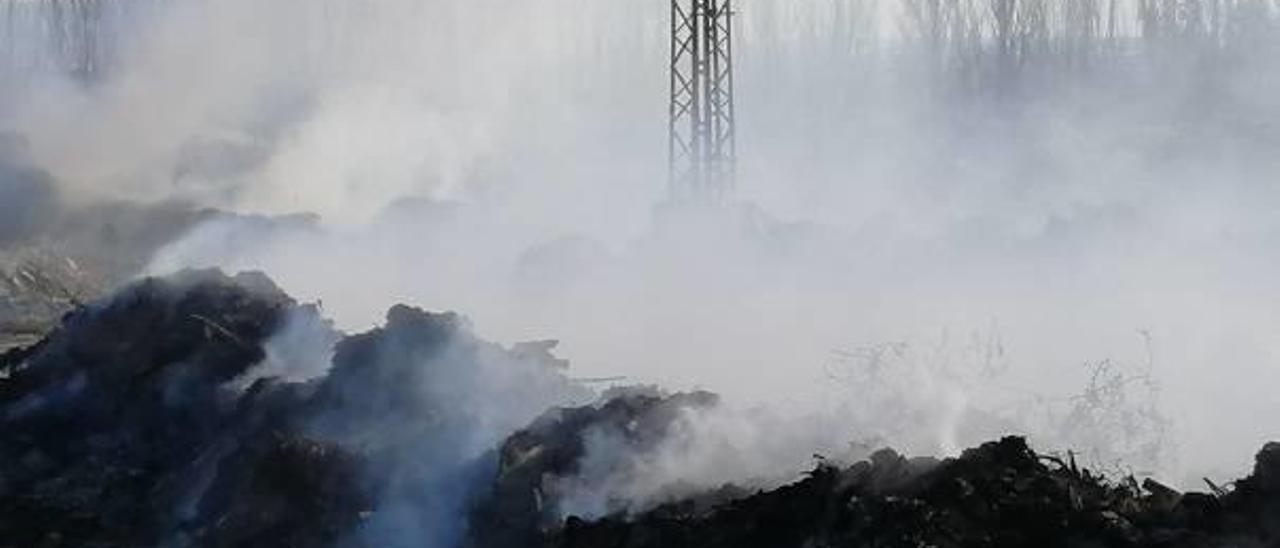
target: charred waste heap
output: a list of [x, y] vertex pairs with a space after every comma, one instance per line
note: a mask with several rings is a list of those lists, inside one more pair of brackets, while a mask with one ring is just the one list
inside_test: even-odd
[[663, 503], [590, 518], [562, 515], [557, 486], [580, 474], [589, 434], [609, 431], [627, 451], [646, 451], [662, 441], [683, 412], [718, 405], [714, 394], [665, 395], [653, 389], [612, 391], [588, 405], [591, 395], [568, 379], [546, 343], [505, 348], [476, 338], [462, 318], [398, 305], [388, 312], [385, 326], [347, 337], [335, 331], [315, 307], [297, 304], [262, 274], [224, 275], [214, 270], [138, 281], [109, 299], [81, 306], [38, 343], [0, 356], [0, 546], [415, 546], [619, 548], [623, 547], [1026, 546], [1276, 546], [1280, 541], [1280, 445], [1270, 444], [1259, 453], [1252, 476], [1210, 493], [1178, 493], [1153, 481], [1107, 480], [1068, 462], [1036, 454], [1018, 437], [994, 441], [949, 460], [907, 459], [886, 449], [851, 467], [821, 462], [806, 477], [775, 490], [755, 491], [732, 486], [672, 496]]

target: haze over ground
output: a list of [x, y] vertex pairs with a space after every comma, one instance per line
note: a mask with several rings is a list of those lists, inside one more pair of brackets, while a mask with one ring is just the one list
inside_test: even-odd
[[[1175, 479], [1237, 475], [1276, 427], [1258, 419], [1280, 412], [1277, 300], [1277, 170], [1280, 129], [1277, 4], [1263, 0], [1135, 2], [994, 0], [988, 2], [743, 0], [738, 7], [739, 204], [724, 222], [661, 223], [652, 214], [666, 194], [666, 4], [662, 2], [455, 0], [148, 2], [102, 2], [104, 61], [69, 75], [35, 22], [41, 2], [13, 2], [0, 83], [0, 127], [26, 139], [31, 163], [53, 174], [63, 204], [176, 199], [246, 213], [317, 213], [318, 224], [215, 219], [179, 236], [155, 256], [148, 274], [195, 266], [263, 269], [296, 297], [319, 300], [344, 328], [365, 328], [395, 301], [463, 312], [488, 337], [506, 341], [558, 337], [577, 374], [713, 389], [737, 403], [800, 416], [831, 446], [876, 436], [909, 452], [949, 452], [997, 430], [1028, 429], [1048, 446], [1166, 443], [1159, 456], [1122, 454]], [[1064, 436], [1062, 426], [1095, 363], [1108, 360], [1132, 377], [1148, 374], [1159, 386], [1130, 382], [1130, 405], [1155, 404], [1173, 423], [1166, 438], [1138, 419], [1128, 442]], [[1125, 431], [1123, 405], [1093, 432]], [[976, 411], [1002, 417], [973, 432], [963, 427]]]

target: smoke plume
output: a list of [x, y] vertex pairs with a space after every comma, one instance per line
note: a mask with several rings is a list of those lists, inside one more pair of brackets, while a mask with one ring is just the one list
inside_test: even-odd
[[[666, 3], [583, 0], [171, 1], [107, 0], [48, 24], [51, 2], [9, 1], [0, 85], [0, 127], [28, 141], [30, 165], [50, 178], [6, 178], [1, 212], [35, 211], [51, 198], [73, 205], [105, 200], [179, 200], [248, 214], [318, 214], [312, 221], [216, 215], [181, 231], [140, 270], [156, 274], [194, 266], [263, 269], [299, 299], [321, 301], [340, 329], [367, 329], [395, 302], [467, 312], [481, 330], [505, 342], [556, 337], [581, 375], [718, 391], [741, 408], [764, 408], [811, 440], [846, 438], [945, 454], [998, 430], [1020, 430], [1051, 446], [1081, 417], [1113, 425], [1150, 411], [1180, 458], [1148, 457], [1132, 465], [1180, 478], [1238, 475], [1249, 452], [1276, 432], [1254, 418], [1276, 413], [1275, 297], [1276, 186], [1280, 119], [1280, 7], [1270, 0], [1159, 2], [1115, 0], [740, 1], [736, 50], [741, 162], [735, 203], [710, 213], [655, 206], [665, 200]], [[5, 215], [0, 238], [38, 226], [21, 215]], [[745, 427], [735, 447], [762, 443], [753, 427]], [[808, 455], [787, 453], [776, 459], [801, 470]], [[703, 458], [696, 451], [683, 462], [692, 477]], [[856, 432], [822, 430], [832, 423], [859, 425]], [[1108, 395], [1086, 411], [1076, 403]]]

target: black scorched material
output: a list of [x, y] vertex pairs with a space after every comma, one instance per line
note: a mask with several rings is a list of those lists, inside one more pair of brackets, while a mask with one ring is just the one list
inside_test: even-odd
[[590, 522], [570, 516], [563, 528], [547, 536], [544, 545], [565, 548], [653, 548], [670, 546], [792, 548], [861, 547], [1011, 547], [1046, 546], [1081, 547], [1268, 547], [1280, 544], [1280, 445], [1270, 444], [1259, 454], [1253, 475], [1238, 482], [1230, 494], [1180, 493], [1150, 481], [1141, 486], [1131, 479], [1114, 483], [1065, 461], [1035, 454], [1020, 437], [1010, 437], [965, 451], [960, 457], [939, 462], [931, 459], [908, 460], [889, 450], [878, 451], [870, 460], [842, 469], [825, 463], [794, 484], [703, 510], [684, 504], [670, 504], [635, 516], [614, 516]]

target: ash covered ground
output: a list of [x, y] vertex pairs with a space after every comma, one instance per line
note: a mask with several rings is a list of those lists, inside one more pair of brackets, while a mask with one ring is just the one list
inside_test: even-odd
[[[1039, 455], [1019, 437], [996, 439], [947, 459], [909, 458], [884, 448], [854, 462], [816, 457], [810, 472], [788, 481], [707, 486], [678, 482], [656, 487], [645, 501], [624, 500], [617, 479], [642, 475], [640, 456], [675, 440], [689, 418], [721, 404], [708, 392], [666, 393], [654, 387], [616, 388], [597, 394], [575, 381], [549, 340], [501, 346], [478, 337], [463, 316], [396, 305], [379, 328], [348, 335], [335, 330], [317, 305], [297, 303], [263, 274], [195, 270], [131, 283], [108, 297], [76, 305], [39, 342], [7, 351], [0, 359], [0, 546], [340, 546], [603, 547], [735, 546], [790, 547], [859, 546], [1273, 546], [1280, 542], [1280, 443], [1262, 447], [1250, 476], [1222, 485], [1206, 482], [1204, 492], [1178, 492], [1151, 478], [1109, 477], [1083, 468], [1071, 455]], [[597, 511], [578, 516], [583, 497], [598, 499]]]

